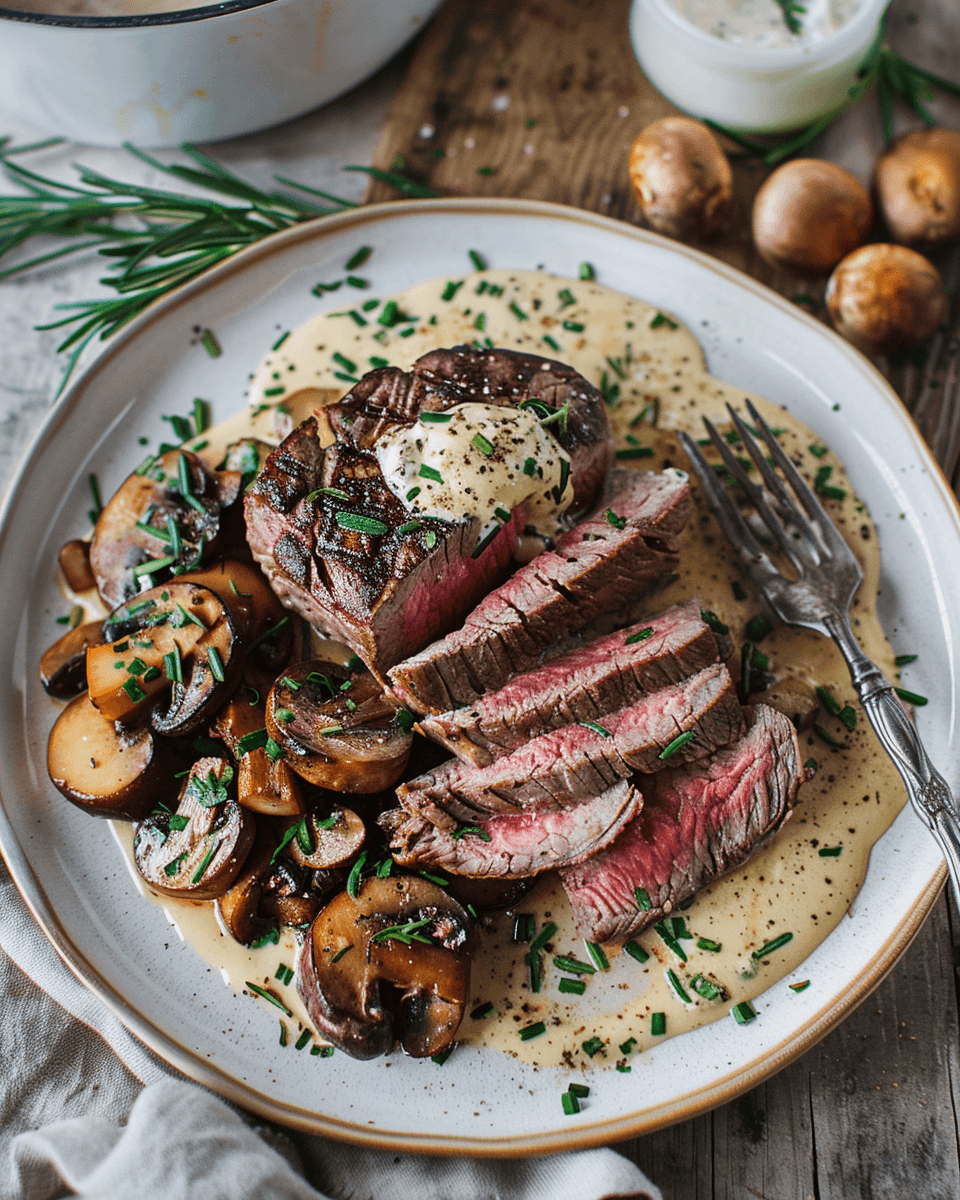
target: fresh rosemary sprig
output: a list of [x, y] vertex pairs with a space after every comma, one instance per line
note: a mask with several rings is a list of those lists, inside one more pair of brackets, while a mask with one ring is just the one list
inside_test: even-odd
[[765, 166], [775, 166], [817, 139], [841, 113], [857, 102], [875, 82], [878, 99], [885, 139], [889, 143], [893, 139], [892, 114], [894, 93], [904, 97], [911, 109], [929, 125], [936, 123], [924, 103], [934, 95], [933, 89], [937, 87], [960, 97], [960, 86], [910, 63], [895, 52], [885, 41], [885, 17], [857, 73], [857, 82], [850, 87], [847, 98], [837, 110], [820, 118], [798, 133], [773, 146], [762, 144], [707, 118], [703, 122], [733, 141], [751, 157], [759, 158]]
[[[181, 181], [232, 200], [237, 203], [131, 184], [78, 165], [79, 187], [47, 178], [12, 161], [12, 156], [56, 145], [60, 138], [13, 148], [7, 139], [0, 139], [0, 161], [6, 174], [24, 190], [19, 194], [0, 198], [0, 259], [36, 236], [64, 238], [69, 243], [0, 271], [0, 279], [37, 267], [70, 254], [96, 247], [100, 255], [118, 260], [101, 282], [119, 296], [56, 305], [58, 310], [71, 310], [68, 316], [37, 327], [42, 330], [74, 326], [57, 350], [70, 353], [58, 394], [63, 390], [83, 350], [96, 337], [104, 340], [147, 308], [153, 301], [245, 247], [274, 232], [309, 219], [356, 207], [355, 203], [277, 175], [276, 181], [327, 203], [323, 204], [278, 191], [266, 192], [250, 184], [189, 144], [180, 147], [194, 165], [167, 165], [127, 143], [126, 149], [145, 163]], [[346, 170], [363, 171], [409, 195], [434, 195], [402, 174], [352, 165]]]

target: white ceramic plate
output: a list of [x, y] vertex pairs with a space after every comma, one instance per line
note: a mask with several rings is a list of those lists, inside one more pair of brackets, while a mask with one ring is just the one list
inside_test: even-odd
[[[445, 1068], [397, 1055], [371, 1063], [311, 1057], [278, 1047], [276, 1021], [266, 1006], [234, 993], [174, 936], [161, 910], [138, 897], [107, 827], [63, 802], [46, 780], [44, 743], [55, 712], [36, 681], [36, 665], [63, 604], [54, 582], [56, 550], [87, 528], [88, 472], [94, 470], [109, 495], [143, 453], [137, 437], [162, 438], [161, 414], [185, 411], [195, 395], [209, 397], [217, 420], [241, 407], [247, 379], [263, 349], [317, 309], [310, 286], [335, 275], [360, 243], [376, 248], [365, 269], [379, 296], [431, 277], [465, 273], [468, 247], [482, 251], [492, 266], [538, 267], [575, 277], [581, 260], [594, 263], [600, 281], [676, 313], [700, 336], [714, 375], [787, 404], [839, 454], [878, 525], [883, 555], [881, 618], [895, 644], [921, 653], [909, 684], [930, 697], [918, 720], [931, 755], [957, 786], [955, 657], [960, 627], [960, 517], [951, 494], [893, 392], [863, 356], [776, 294], [698, 252], [605, 218], [546, 204], [510, 201], [425, 201], [360, 209], [282, 233], [250, 249], [158, 304], [117, 338], [52, 412], [13, 484], [0, 527], [3, 691], [0, 695], [0, 848], [33, 913], [70, 967], [143, 1041], [181, 1070], [250, 1109], [285, 1123], [352, 1141], [405, 1150], [501, 1155], [543, 1152], [610, 1141], [694, 1115], [752, 1086], [810, 1046], [873, 988], [916, 932], [944, 879], [940, 856], [920, 822], [906, 810], [876, 847], [855, 908], [802, 968], [818, 985], [784, 1003], [783, 986], [756, 1001], [759, 1019], [743, 1028], [728, 1018], [661, 1044], [636, 1061], [631, 1074], [592, 1071], [590, 1104], [576, 1118], [563, 1116], [558, 1098], [570, 1074], [531, 1068], [495, 1052], [463, 1047]], [[196, 326], [215, 328], [224, 356], [212, 360], [195, 339]]]

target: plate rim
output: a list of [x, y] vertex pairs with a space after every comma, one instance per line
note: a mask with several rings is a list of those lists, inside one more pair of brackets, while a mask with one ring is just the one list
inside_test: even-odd
[[[702, 1114], [764, 1081], [814, 1046], [877, 987], [916, 936], [943, 887], [948, 872], [941, 862], [927, 881], [916, 903], [851, 984], [754, 1062], [728, 1072], [710, 1085], [651, 1111], [637, 1111], [551, 1132], [520, 1134], [513, 1138], [426, 1134], [378, 1129], [303, 1110], [264, 1094], [219, 1070], [140, 1014], [71, 941], [17, 839], [2, 802], [0, 784], [0, 849], [20, 896], [66, 966], [130, 1032], [168, 1064], [232, 1102], [283, 1125], [365, 1147], [431, 1154], [510, 1158], [597, 1146], [647, 1133]], [[332, 233], [413, 214], [450, 213], [560, 219], [594, 227], [678, 255], [749, 292], [831, 341], [902, 416], [904, 429], [935, 484], [960, 522], [960, 503], [889, 382], [869, 360], [835, 332], [767, 286], [711, 255], [615, 218], [546, 201], [492, 198], [440, 198], [425, 200], [404, 200], [360, 207], [306, 221], [265, 237], [161, 298], [110, 339], [99, 354], [55, 402], [20, 458], [0, 507], [0, 555], [8, 537], [17, 500], [33, 464], [104, 368], [142, 332], [184, 303], [217, 287], [261, 260]]]

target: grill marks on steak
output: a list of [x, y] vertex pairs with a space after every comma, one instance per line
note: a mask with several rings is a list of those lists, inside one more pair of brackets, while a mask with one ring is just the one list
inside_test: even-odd
[[[796, 732], [788, 718], [764, 705], [754, 708], [745, 737], [703, 763], [665, 772], [649, 780], [642, 812], [606, 850], [560, 874], [581, 935], [594, 942], [622, 942], [663, 917], [710, 882], [745, 861], [761, 842], [779, 829], [791, 813], [798, 788], [806, 777]], [[637, 899], [637, 888], [645, 889], [651, 907], [642, 910]]]
[[[733, 683], [724, 664], [716, 663], [681, 684], [669, 686], [626, 709], [604, 716], [596, 728], [574, 723], [545, 734], [483, 768], [453, 760], [399, 787], [397, 795], [403, 807], [447, 828], [457, 821], [470, 822], [485, 814], [519, 808], [556, 809], [593, 797], [637, 771], [651, 773], [707, 755], [739, 736], [744, 722]], [[682, 734], [692, 735], [665, 759], [660, 756]]]
[[[574, 498], [567, 514], [580, 514], [595, 500], [613, 458], [614, 444], [601, 394], [569, 367], [530, 354], [457, 347], [428, 353], [407, 373], [391, 367], [369, 373], [337, 404], [324, 410], [338, 441], [331, 447], [322, 447], [315, 419], [306, 421], [271, 454], [245, 502], [248, 543], [282, 601], [320, 629], [348, 643], [382, 680], [391, 666], [458, 626], [479, 600], [505, 579], [522, 520], [517, 512], [477, 559], [473, 558], [482, 524], [475, 519], [452, 523], [421, 517], [418, 529], [399, 534], [410, 514], [385, 484], [372, 448], [379, 433], [392, 424], [412, 424], [422, 410], [442, 410], [466, 401], [515, 404], [532, 397], [552, 408], [570, 402], [565, 430], [557, 439], [570, 455]], [[338, 513], [385, 523], [388, 531], [382, 534], [351, 530], [338, 522]], [[348, 500], [320, 489], [346, 492]]]
[[695, 598], [664, 613], [567, 652], [515, 678], [493, 693], [483, 696], [470, 707], [424, 718], [418, 726], [425, 735], [449, 748], [462, 761], [484, 766], [541, 734], [580, 721], [602, 722], [605, 714], [626, 708], [645, 696], [688, 677], [725, 656], [714, 633], [701, 617], [701, 604]]
[[467, 832], [458, 837], [441, 830], [422, 817], [396, 809], [382, 815], [381, 823], [392, 835], [391, 847], [395, 860], [403, 866], [436, 866], [453, 874], [475, 877], [522, 877], [582, 862], [611, 842], [636, 815], [643, 801], [640, 792], [624, 780], [589, 801], [554, 812], [513, 813], [490, 817], [480, 824], [481, 835]]
[[612, 472], [609, 494], [597, 512], [558, 539], [554, 549], [540, 554], [484, 599], [467, 617], [463, 627], [396, 666], [390, 673], [391, 686], [416, 712], [441, 713], [475, 701], [484, 694], [500, 687], [516, 674], [537, 666], [542, 655], [555, 643], [580, 631], [598, 615], [627, 605], [642, 591], [666, 580], [677, 563], [675, 540], [688, 518], [691, 500], [687, 474], [672, 469], [656, 474], [620, 469]]

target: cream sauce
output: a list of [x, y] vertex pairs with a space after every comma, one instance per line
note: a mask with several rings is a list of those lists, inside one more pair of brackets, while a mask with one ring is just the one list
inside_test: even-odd
[[795, 7], [773, 0], [670, 0], [674, 9], [699, 29], [716, 37], [740, 45], [759, 47], [781, 47], [804, 45], [824, 39], [846, 24], [860, 5], [860, 0], [804, 0]]
[[[800, 734], [803, 755], [816, 763], [816, 775], [801, 788], [793, 820], [745, 866], [705, 889], [682, 915], [693, 940], [682, 940], [684, 963], [652, 928], [637, 939], [650, 956], [645, 963], [609, 947], [609, 968], [590, 975], [582, 997], [561, 993], [555, 953], [590, 961], [556, 877], [545, 877], [518, 908], [534, 914], [538, 931], [551, 921], [558, 927], [543, 951], [543, 990], [530, 992], [525, 946], [512, 943], [513, 913], [493, 914], [479, 924], [470, 1009], [492, 1002], [492, 1014], [464, 1020], [458, 1037], [541, 1065], [626, 1066], [659, 1038], [651, 1032], [651, 1014], [664, 1013], [667, 1037], [725, 1016], [735, 1002], [750, 999], [788, 975], [802, 982], [801, 963], [850, 910], [866, 871], [870, 848], [905, 802], [904, 785], [867, 726], [840, 655], [831, 643], [810, 632], [777, 626], [759, 643], [773, 673], [811, 690], [820, 685], [857, 714], [853, 731], [822, 711], [818, 721], [837, 748], [810, 731]], [[464, 278], [449, 301], [450, 281], [431, 281], [394, 298], [401, 311], [421, 313], [410, 334], [322, 314], [288, 336], [252, 379], [252, 410], [203, 435], [212, 443], [202, 454], [212, 461], [252, 423], [257, 435], [274, 442], [305, 409], [332, 398], [338, 368], [334, 354], [362, 361], [386, 354], [403, 368], [428, 349], [474, 339], [478, 305], [483, 304], [485, 334], [497, 345], [555, 355], [605, 390], [622, 460], [649, 469], [686, 465], [674, 432], [681, 427], [701, 436], [701, 414], [727, 429], [725, 402], [741, 406], [746, 394], [709, 376], [696, 338], [669, 315], [592, 283], [572, 282], [532, 272], [489, 271]], [[895, 663], [876, 616], [879, 557], [875, 530], [836, 459], [801, 422], [770, 402], [751, 396], [807, 479], [829, 466], [829, 483], [846, 493], [825, 503], [866, 573], [852, 613], [856, 637], [889, 677], [896, 677]], [[738, 567], [699, 489], [694, 488], [694, 511], [682, 539], [677, 581], [648, 599], [650, 614], [695, 594], [720, 617], [739, 646], [748, 621], [761, 611], [758, 595]], [[239, 991], [249, 981], [271, 990], [288, 1008], [291, 1039], [311, 1025], [282, 966], [294, 967], [296, 936], [284, 930], [280, 944], [251, 952], [221, 934], [211, 905], [159, 900], [183, 937]], [[701, 998], [689, 984], [698, 973], [709, 976], [728, 993], [721, 1003]], [[262, 395], [278, 378], [298, 381], [284, 390], [280, 413]], [[782, 934], [793, 934], [783, 947], [756, 960], [753, 953]], [[522, 1041], [518, 1030], [543, 1020], [544, 1034]], [[666, 975], [672, 969], [690, 1000], [680, 1000]], [[697, 948], [700, 937], [721, 946], [718, 952]], [[129, 828], [117, 828], [120, 841], [129, 848]], [[784, 981], [781, 1002], [789, 1004], [794, 996]]]
[[524, 504], [527, 524], [546, 537], [558, 533], [560, 513], [573, 494], [567, 481], [570, 459], [533, 412], [495, 404], [466, 402], [441, 413], [424, 413], [412, 427], [399, 426], [382, 434], [374, 450], [386, 481], [394, 493], [402, 498], [411, 514], [437, 517], [451, 521], [473, 516], [481, 520], [480, 540], [510, 519], [512, 509]]

